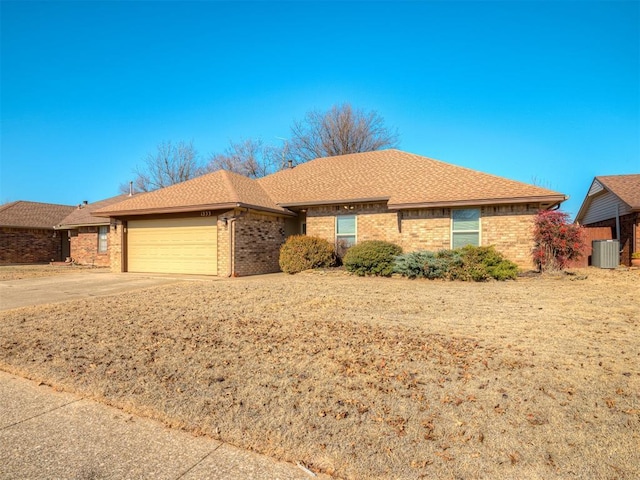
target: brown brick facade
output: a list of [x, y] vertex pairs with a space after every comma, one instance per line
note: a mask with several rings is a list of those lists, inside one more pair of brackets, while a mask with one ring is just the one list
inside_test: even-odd
[[[444, 208], [389, 211], [383, 202], [342, 206], [309, 207], [306, 212], [306, 230], [308, 235], [324, 238], [333, 243], [335, 239], [335, 218], [339, 215], [356, 215], [357, 241], [380, 239], [396, 243], [402, 247], [404, 251], [449, 249], [451, 245], [451, 209]], [[279, 250], [286, 237], [285, 218], [274, 215], [237, 210], [217, 214], [217, 256], [219, 276], [243, 276], [279, 272]], [[481, 245], [495, 245], [496, 249], [523, 268], [533, 267], [531, 259], [533, 219], [538, 209], [538, 204], [524, 205], [486, 206], [481, 208]], [[115, 231], [110, 231], [109, 244], [112, 271], [122, 271], [122, 226]], [[97, 246], [97, 239], [91, 244]]]
[[234, 276], [243, 276], [279, 272], [279, 254], [280, 246], [285, 242], [285, 218], [264, 214], [250, 213], [237, 219], [234, 225]]
[[[0, 264], [25, 263], [40, 263], [54, 261], [62, 261], [62, 243], [63, 239], [61, 233], [53, 230], [45, 229], [11, 228], [3, 227], [0, 230]], [[62, 232], [65, 236], [67, 232]]]
[[110, 255], [109, 250], [111, 235], [107, 235], [107, 251], [103, 253], [98, 252], [98, 236], [99, 226], [87, 226], [85, 227], [80, 227], [76, 230], [70, 230], [70, 255], [74, 262], [82, 265], [103, 266], [110, 266]]
[[631, 257], [632, 253], [640, 251], [640, 213], [637, 212], [621, 216], [619, 220], [620, 226], [620, 235], [616, 235], [616, 219], [614, 218], [590, 224], [584, 226], [588, 228], [593, 227], [607, 227], [611, 229], [612, 234], [611, 238], [620, 240], [621, 255], [620, 256], [620, 262], [627, 266], [631, 266]]
[[[324, 238], [333, 243], [335, 239], [335, 216], [340, 215], [357, 215], [357, 241], [374, 240], [386, 240], [400, 245], [404, 251], [427, 250], [434, 251], [451, 248], [451, 208], [417, 209], [397, 211], [389, 211], [384, 203], [348, 205], [346, 209], [342, 206], [310, 207], [307, 211], [307, 234]], [[493, 245], [508, 258], [524, 268], [532, 268], [531, 251], [533, 244], [533, 219], [539, 207], [536, 203], [522, 205], [490, 206], [481, 208], [481, 232], [480, 236], [482, 245]]]
[[124, 266], [124, 258], [123, 249], [125, 230], [124, 224], [119, 220], [115, 222], [115, 227], [110, 228], [108, 240], [108, 248], [111, 271], [117, 273], [125, 271]]
[[[279, 250], [285, 239], [285, 219], [277, 216], [252, 212], [248, 213], [244, 210], [237, 210], [224, 213], [218, 216], [218, 244], [217, 248], [219, 276], [228, 276], [232, 274], [236, 276], [244, 276], [279, 272]], [[233, 256], [233, 265], [230, 261]], [[229, 246], [233, 245], [233, 249]]]

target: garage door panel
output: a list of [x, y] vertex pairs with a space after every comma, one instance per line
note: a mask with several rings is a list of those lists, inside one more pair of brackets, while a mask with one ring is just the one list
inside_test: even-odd
[[128, 271], [133, 272], [183, 273], [217, 275], [217, 227], [215, 217], [194, 217], [178, 219], [142, 220], [130, 221], [128, 225]]

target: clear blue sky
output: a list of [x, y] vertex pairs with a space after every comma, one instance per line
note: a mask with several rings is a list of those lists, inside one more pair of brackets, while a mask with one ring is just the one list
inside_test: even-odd
[[1, 1], [1, 201], [26, 200], [70, 204], [101, 199], [117, 194], [119, 185], [131, 179], [134, 167], [162, 141], [192, 140], [202, 157], [225, 149], [229, 140], [260, 137], [267, 143], [289, 135], [290, 123], [309, 110], [346, 102], [365, 110], [375, 110], [400, 133], [401, 149], [525, 182], [534, 182], [572, 196], [563, 209], [575, 215], [593, 176], [640, 172], [640, 1], [426, 2], [124, 2], [15, 2]]

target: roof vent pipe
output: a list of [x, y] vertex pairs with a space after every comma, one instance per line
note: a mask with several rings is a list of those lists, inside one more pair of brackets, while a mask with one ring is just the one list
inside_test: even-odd
[[133, 196], [133, 183], [131, 180], [129, 183], [129, 196]]
[[88, 201], [87, 200], [83, 200], [82, 204], [86, 206], [87, 204], [88, 206]]
[[290, 158], [288, 161], [288, 168], [291, 169], [293, 168], [293, 162]]

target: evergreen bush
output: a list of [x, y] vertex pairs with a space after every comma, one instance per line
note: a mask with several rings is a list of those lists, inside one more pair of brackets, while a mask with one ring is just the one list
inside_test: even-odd
[[394, 266], [394, 272], [410, 278], [423, 278], [434, 279], [439, 278], [452, 280], [473, 281], [484, 281], [490, 278], [500, 280], [515, 279], [519, 270], [516, 264], [504, 258], [493, 246], [485, 247], [466, 246], [462, 248], [453, 250], [443, 250], [436, 252], [424, 251], [412, 252], [397, 256]]
[[294, 235], [287, 238], [286, 242], [280, 247], [279, 264], [282, 271], [291, 274], [297, 273], [308, 269], [328, 267], [335, 265], [336, 261], [336, 257], [334, 248], [327, 240], [317, 237], [302, 235]]
[[393, 272], [395, 257], [401, 253], [402, 249], [398, 245], [388, 242], [376, 240], [364, 241], [353, 246], [348, 249], [342, 260], [346, 270], [360, 276], [368, 275], [383, 276], [390, 276]]

